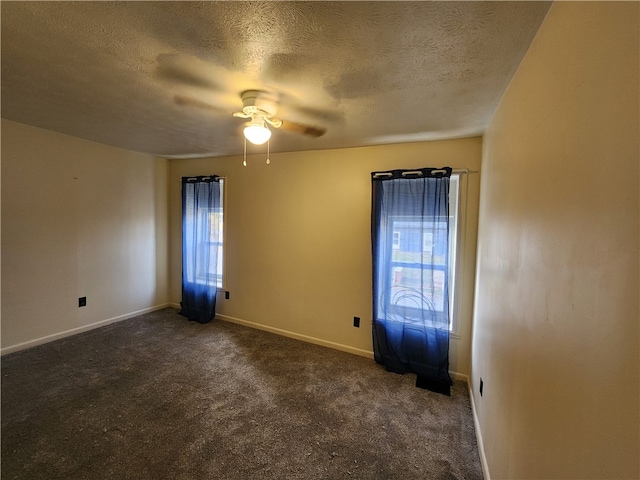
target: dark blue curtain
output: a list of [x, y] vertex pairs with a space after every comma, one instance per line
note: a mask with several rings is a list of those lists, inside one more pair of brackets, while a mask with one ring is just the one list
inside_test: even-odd
[[207, 323], [215, 317], [216, 296], [217, 288], [221, 281], [221, 262], [222, 234], [219, 220], [222, 210], [221, 179], [216, 176], [182, 177], [182, 297], [180, 314], [199, 323]]
[[452, 382], [449, 373], [449, 300], [448, 295], [449, 259], [449, 219], [448, 210], [449, 182], [452, 171], [449, 167], [436, 169], [428, 168], [372, 173], [372, 244], [373, 266], [373, 341], [375, 360], [390, 371], [398, 373], [413, 372], [417, 374], [416, 386], [449, 395]]

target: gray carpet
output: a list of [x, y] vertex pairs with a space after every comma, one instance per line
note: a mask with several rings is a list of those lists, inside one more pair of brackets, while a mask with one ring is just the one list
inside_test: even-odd
[[2, 357], [2, 420], [1, 459], [2, 479], [440, 479], [482, 479], [467, 385], [455, 381], [451, 398], [414, 387], [415, 376], [390, 374], [372, 360], [220, 321], [202, 325], [187, 321], [170, 308]]

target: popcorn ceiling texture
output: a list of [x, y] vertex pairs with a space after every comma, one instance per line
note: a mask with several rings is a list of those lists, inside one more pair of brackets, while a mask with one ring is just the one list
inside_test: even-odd
[[[242, 148], [238, 132], [241, 121], [230, 116], [241, 107], [240, 93], [247, 89], [264, 89], [278, 100], [278, 115], [287, 120], [325, 127], [329, 132], [319, 140], [276, 131], [271, 145], [274, 151], [287, 151], [357, 146], [475, 135], [482, 133], [548, 9], [549, 2], [2, 2], [2, 116], [8, 119], [131, 150], [165, 156], [238, 154]], [[175, 95], [206, 104], [207, 108], [176, 103]]]

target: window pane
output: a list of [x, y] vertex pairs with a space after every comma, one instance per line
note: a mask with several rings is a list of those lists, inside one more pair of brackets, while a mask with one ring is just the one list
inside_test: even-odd
[[384, 286], [386, 292], [382, 293], [381, 302], [386, 304], [391, 310], [386, 312], [396, 318], [412, 318], [419, 319], [432, 318], [433, 323], [440, 329], [447, 325], [450, 330], [457, 330], [454, 290], [457, 254], [459, 177], [455, 175], [450, 178], [448, 219], [444, 217], [429, 217], [420, 215], [390, 216], [382, 235], [385, 239], [387, 253], [391, 268], [382, 274], [379, 285]]
[[210, 241], [222, 243], [223, 239], [223, 213], [220, 209], [220, 211], [210, 212], [209, 216], [210, 230]]
[[[208, 241], [201, 243], [197, 249], [197, 271], [195, 275], [195, 283], [208, 285], [223, 289], [223, 258], [224, 222], [223, 207], [212, 210], [199, 209], [197, 217], [193, 214], [192, 216], [197, 218], [200, 223], [200, 227], [205, 233], [205, 237]], [[219, 205], [223, 205], [223, 180], [220, 180], [220, 198]], [[192, 272], [188, 272], [189, 278], [193, 278]], [[204, 266], [208, 264], [208, 268]]]

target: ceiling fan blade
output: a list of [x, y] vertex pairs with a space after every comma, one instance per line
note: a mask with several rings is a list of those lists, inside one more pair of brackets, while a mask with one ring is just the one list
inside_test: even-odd
[[340, 111], [330, 108], [322, 108], [315, 106], [309, 105], [304, 97], [298, 97], [288, 93], [281, 93], [278, 100], [279, 114], [286, 118], [292, 115], [301, 116], [304, 118], [309, 118], [309, 121], [325, 124], [329, 123], [334, 124], [339, 124], [343, 122], [344, 118], [344, 114]]
[[282, 130], [294, 133], [297, 133], [313, 137], [320, 137], [326, 133], [326, 129], [322, 127], [317, 127], [295, 123], [296, 122], [282, 121], [282, 125], [279, 127], [281, 131]]
[[222, 109], [216, 106], [210, 104], [206, 102], [196, 99], [179, 95], [174, 95], [174, 101], [177, 105], [193, 107], [214, 111], [222, 111]]
[[180, 54], [159, 54], [156, 59], [157, 63], [155, 74], [160, 79], [186, 86], [201, 88], [212, 91], [222, 91], [222, 87], [215, 81], [211, 65], [193, 56]]
[[283, 125], [283, 121], [277, 118], [270, 116], [264, 116], [264, 121], [275, 128], [279, 128]]

